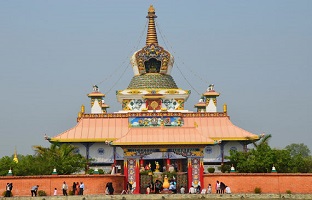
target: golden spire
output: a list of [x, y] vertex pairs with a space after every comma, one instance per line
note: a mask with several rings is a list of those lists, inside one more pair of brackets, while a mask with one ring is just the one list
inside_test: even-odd
[[18, 160], [16, 148], [15, 148], [13, 161], [16, 163], [18, 163]]
[[149, 18], [148, 28], [147, 32], [146, 45], [148, 45], [153, 44], [158, 45], [157, 35], [156, 30], [154, 18], [158, 18], [157, 17], [155, 14], [155, 10], [153, 6], [154, 5], [150, 5], [149, 9], [148, 10], [148, 16], [145, 18]]

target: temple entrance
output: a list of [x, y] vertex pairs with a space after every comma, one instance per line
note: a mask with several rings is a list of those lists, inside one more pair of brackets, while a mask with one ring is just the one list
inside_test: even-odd
[[[155, 193], [155, 184], [156, 180], [161, 181], [163, 184], [164, 180], [164, 176], [165, 174], [168, 176], [169, 182], [174, 180], [176, 184], [176, 189], [179, 193], [181, 186], [187, 188], [188, 184], [187, 161], [187, 159], [170, 159], [170, 165], [167, 164], [168, 160], [166, 159], [150, 159], [148, 160], [142, 160], [144, 164], [144, 170], [143, 172], [143, 168], [140, 173], [140, 187], [139, 192], [142, 194], [146, 194], [147, 188], [148, 187], [150, 187], [151, 191], [151, 193]], [[170, 193], [172, 192], [167, 189], [167, 190], [162, 192], [166, 192]], [[157, 170], [157, 162], [159, 167], [158, 166], [159, 173]]]

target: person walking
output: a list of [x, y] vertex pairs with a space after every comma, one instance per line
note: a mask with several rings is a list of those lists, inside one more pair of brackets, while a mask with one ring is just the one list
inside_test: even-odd
[[62, 187], [63, 192], [63, 196], [67, 196], [68, 194], [67, 195], [68, 186], [64, 180]]
[[76, 188], [75, 193], [76, 191], [75, 195], [80, 195], [80, 186], [79, 182], [76, 182]]
[[81, 182], [79, 188], [80, 186], [79, 195], [83, 195], [84, 189], [84, 184], [85, 183]]
[[74, 195], [76, 195], [76, 182], [73, 182], [72, 188], [73, 194]]
[[36, 197], [37, 196], [37, 192], [39, 187], [39, 185], [36, 185], [32, 187], [31, 190], [31, 194], [32, 198], [34, 195]]

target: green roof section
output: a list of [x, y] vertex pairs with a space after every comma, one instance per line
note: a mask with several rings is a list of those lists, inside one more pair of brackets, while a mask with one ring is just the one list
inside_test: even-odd
[[155, 73], [148, 73], [143, 75], [135, 76], [133, 77], [127, 89], [178, 89], [178, 88], [174, 80], [171, 75]]

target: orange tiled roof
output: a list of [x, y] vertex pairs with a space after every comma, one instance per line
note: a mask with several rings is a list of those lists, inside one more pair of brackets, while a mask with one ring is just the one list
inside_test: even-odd
[[220, 140], [218, 139], [227, 140], [246, 140], [247, 138], [252, 139], [259, 139], [259, 136], [245, 130], [234, 125], [227, 116], [224, 116], [220, 117], [197, 117], [184, 119], [184, 124], [187, 126], [193, 125], [195, 122], [198, 126], [198, 130], [206, 136], [214, 140]]
[[109, 140], [107, 141], [112, 141], [117, 139], [121, 137], [128, 132], [128, 118], [82, 118], [77, 124], [76, 126], [52, 138], [51, 137], [51, 141], [70, 142], [99, 142]]
[[227, 116], [208, 116], [204, 117], [183, 117], [184, 125], [180, 127], [129, 127], [128, 117], [81, 118], [76, 126], [52, 138], [51, 141], [70, 142], [95, 142], [114, 141], [114, 145], [144, 145], [167, 144], [211, 144], [215, 140], [247, 140], [252, 139], [254, 140], [259, 139], [259, 136], [251, 133], [234, 125]]
[[115, 145], [170, 145], [174, 144], [179, 145], [184, 144], [182, 145], [193, 144], [212, 144], [215, 142], [209, 138], [204, 136], [194, 127], [165, 127], [139, 127], [131, 128], [127, 134], [123, 137], [119, 139], [114, 142]]

